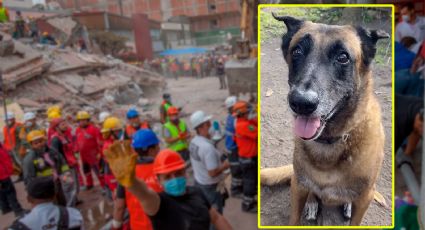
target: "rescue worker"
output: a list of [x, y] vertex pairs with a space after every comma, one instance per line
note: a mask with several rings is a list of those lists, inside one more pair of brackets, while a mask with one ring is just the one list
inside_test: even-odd
[[20, 11], [16, 11], [15, 21], [15, 25], [14, 38], [17, 39], [25, 37], [26, 33], [26, 31], [27, 27], [24, 19]]
[[169, 121], [169, 118], [167, 113], [168, 109], [172, 106], [171, 97], [171, 95], [167, 93], [163, 94], [163, 102], [161, 103], [160, 110], [160, 119], [162, 124], [164, 124]]
[[125, 130], [126, 138], [127, 139], [131, 139], [135, 132], [140, 129], [150, 129], [150, 126], [148, 122], [146, 121], [141, 122], [138, 111], [135, 109], [129, 109], [126, 115], [128, 122], [128, 123]]
[[188, 141], [190, 137], [190, 134], [186, 124], [182, 119], [179, 119], [179, 112], [177, 108], [173, 106], [169, 107], [169, 108], [167, 113], [170, 121], [165, 123], [163, 131], [163, 136], [168, 148], [179, 153], [186, 162], [189, 166], [190, 162], [188, 147]]
[[135, 169], [138, 155], [134, 154], [129, 141], [122, 142], [116, 142], [108, 148], [105, 155], [118, 182], [137, 198], [143, 208], [144, 212], [148, 215], [155, 230], [171, 229], [176, 230], [185, 230], [189, 229], [206, 230], [212, 224], [219, 230], [232, 229], [227, 220], [212, 207], [199, 188], [190, 186], [186, 186], [185, 167], [185, 163], [179, 154], [169, 149], [163, 150], [157, 155], [153, 163], [153, 170], [165, 192], [156, 192], [147, 186], [145, 182], [136, 178]]
[[42, 44], [49, 45], [57, 45], [58, 43], [53, 36], [52, 36], [47, 32], [43, 32], [42, 36], [40, 40], [41, 45]]
[[12, 160], [7, 151], [1, 143], [0, 146], [0, 201], [0, 205], [1, 215], [5, 215], [13, 210], [15, 217], [22, 215], [24, 210], [22, 208], [16, 197], [16, 191], [13, 183], [11, 179], [13, 172], [13, 164]]
[[8, 9], [6, 9], [3, 5], [3, 0], [0, 0], [0, 23], [4, 23], [9, 22], [9, 17], [10, 19]]
[[[61, 154], [65, 158], [68, 165], [72, 171], [72, 175], [74, 179], [74, 186], [76, 189], [77, 194], [79, 189], [80, 184], [82, 186], [84, 183], [80, 169], [79, 161], [75, 154], [75, 143], [74, 139], [71, 134], [69, 125], [64, 119], [60, 118], [54, 118], [51, 123], [51, 127], [53, 131], [51, 138], [50, 148]], [[76, 204], [80, 202], [76, 199], [69, 204]]]
[[242, 195], [242, 173], [239, 161], [238, 150], [237, 145], [234, 139], [235, 137], [235, 132], [236, 120], [234, 116], [232, 115], [232, 111], [233, 105], [237, 102], [237, 98], [234, 96], [229, 96], [225, 101], [225, 105], [228, 110], [228, 114], [226, 119], [225, 134], [225, 146], [227, 153], [228, 151], [228, 156], [232, 178], [231, 179], [231, 194], [234, 198]]
[[62, 186], [67, 187], [73, 183], [72, 177], [65, 159], [61, 154], [52, 149], [47, 146], [46, 137], [42, 131], [34, 130], [27, 135], [27, 140], [32, 147], [24, 159], [23, 164], [24, 183], [28, 186], [33, 179], [39, 177], [47, 177], [52, 178], [58, 188], [56, 196], [57, 194], [58, 203], [62, 205], [67, 205], [67, 196], [63, 192]]
[[[13, 112], [7, 112], [6, 116], [4, 120], [6, 124], [3, 128], [4, 144], [4, 146], [9, 153], [13, 158], [13, 161], [15, 165], [15, 167], [22, 168], [22, 161], [19, 155], [18, 147], [19, 137], [19, 131], [22, 127], [22, 123], [16, 122], [15, 115]], [[18, 182], [22, 180], [22, 171], [17, 181], [14, 182]]]
[[46, 113], [47, 115], [47, 121], [49, 122], [49, 126], [47, 130], [47, 136], [48, 144], [50, 144], [51, 138], [51, 136], [54, 132], [52, 128], [50, 127], [50, 123], [53, 119], [57, 118], [61, 118], [62, 117], [61, 110], [59, 106], [52, 106], [50, 107], [49, 107]]
[[102, 127], [104, 122], [107, 118], [111, 117], [111, 114], [109, 112], [105, 111], [104, 111], [100, 113], [99, 116], [98, 120], [100, 128], [101, 127]]
[[222, 58], [221, 57], [218, 61], [216, 69], [220, 84], [220, 89], [225, 89], [227, 88], [226, 83], [225, 74], [224, 63]]
[[101, 156], [101, 135], [100, 130], [96, 127], [90, 122], [91, 116], [87, 111], [78, 111], [76, 118], [80, 126], [76, 130], [76, 145], [81, 157], [82, 162], [83, 166], [83, 170], [86, 181], [85, 186], [82, 187], [82, 190], [89, 190], [93, 188], [93, 182], [92, 171], [95, 173], [99, 181], [101, 187], [104, 188], [104, 179], [100, 171], [99, 163]]
[[251, 109], [247, 102], [243, 101], [239, 101], [233, 105], [233, 115], [237, 117], [235, 132], [235, 140], [238, 147], [240, 164], [243, 175], [243, 192], [242, 211], [257, 213], [257, 203], [255, 199], [257, 192], [257, 157], [258, 153], [257, 144], [258, 139], [257, 126], [258, 126], [257, 117], [251, 118]]
[[36, 116], [33, 112], [29, 112], [24, 114], [24, 124], [20, 130], [19, 133], [19, 143], [18, 152], [22, 160], [28, 151], [29, 151], [30, 147], [29, 143], [26, 141], [26, 137], [29, 132], [35, 130], [43, 130], [43, 128], [38, 125], [36, 121]]
[[[160, 150], [159, 144], [160, 142], [156, 135], [152, 130], [146, 129], [140, 129], [135, 134], [131, 145], [133, 149], [137, 154], [137, 162], [135, 168], [135, 177], [145, 182], [149, 188], [156, 192], [162, 192], [162, 188], [158, 181], [158, 179], [153, 171], [153, 163], [156, 156]], [[126, 206], [130, 217], [130, 229], [141, 229], [148, 230], [153, 229], [151, 222], [143, 210], [142, 205], [135, 196], [124, 188], [123, 186], [119, 185], [117, 191], [117, 196], [114, 205], [114, 212], [113, 229], [119, 229], [122, 225]]]
[[79, 210], [74, 208], [59, 206], [54, 204], [55, 194], [55, 185], [53, 181], [50, 177], [40, 177], [42, 178], [37, 178], [29, 182], [27, 189], [28, 194], [27, 199], [31, 206], [31, 211], [17, 220], [7, 229], [12, 230], [44, 229], [63, 229], [76, 230], [84, 228], [83, 218]]
[[195, 181], [195, 185], [201, 189], [208, 200], [219, 213], [222, 213], [225, 201], [228, 195], [224, 185], [224, 171], [230, 167], [228, 162], [221, 163], [221, 154], [218, 149], [216, 149], [212, 140], [210, 132], [211, 124], [211, 116], [207, 116], [203, 111], [197, 111], [191, 115], [190, 119], [192, 126], [196, 131], [196, 136], [191, 140], [189, 148], [190, 152], [190, 158], [193, 170]]
[[113, 196], [117, 187], [117, 183], [114, 176], [110, 170], [108, 165], [104, 158], [104, 153], [109, 146], [116, 140], [121, 140], [124, 134], [122, 121], [116, 117], [109, 117], [104, 121], [103, 126], [101, 131], [103, 139], [102, 155], [101, 160], [101, 165], [104, 176], [105, 184], [107, 190], [107, 194], [110, 199], [113, 200]]

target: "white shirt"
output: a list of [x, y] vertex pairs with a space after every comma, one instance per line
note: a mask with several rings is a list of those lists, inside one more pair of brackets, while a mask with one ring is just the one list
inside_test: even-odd
[[[59, 220], [59, 208], [51, 202], [47, 203], [40, 204], [34, 207], [31, 212], [27, 214], [18, 221], [25, 225], [31, 229], [40, 229], [47, 230], [52, 229], [57, 229], [57, 225]], [[69, 228], [75, 228], [80, 226], [80, 229], [84, 230], [83, 222], [83, 218], [81, 214], [77, 209], [68, 207], [67, 208], [69, 219]], [[13, 230], [10, 227], [9, 230]]]
[[418, 42], [416, 43], [421, 43], [425, 38], [425, 17], [422, 17], [416, 16], [416, 20], [414, 24], [409, 23], [404, 21], [397, 24], [396, 29], [396, 38], [395, 36], [396, 41], [400, 42], [404, 37], [409, 36], [414, 38]]
[[204, 185], [208, 185], [215, 184], [219, 182], [223, 179], [223, 173], [215, 177], [211, 177], [207, 172], [218, 168], [222, 165], [220, 158], [221, 154], [214, 146], [212, 141], [202, 136], [196, 135], [192, 140], [189, 146], [191, 164], [194, 172], [194, 177], [196, 181], [200, 184]]

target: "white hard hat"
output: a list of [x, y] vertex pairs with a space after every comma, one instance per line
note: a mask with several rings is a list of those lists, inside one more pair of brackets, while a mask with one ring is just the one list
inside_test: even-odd
[[190, 121], [192, 125], [192, 128], [196, 128], [200, 125], [207, 121], [211, 120], [212, 116], [208, 116], [202, 111], [197, 111], [193, 113], [190, 118]]
[[4, 119], [5, 121], [10, 119], [14, 119], [15, 118], [15, 114], [12, 112], [7, 112], [7, 114]]
[[111, 116], [112, 115], [108, 112], [104, 111], [105, 112], [101, 112], [99, 115], [99, 122], [102, 122], [103, 123], [106, 119], [107, 118]]
[[37, 118], [36, 117], [36, 115], [32, 112], [28, 112], [24, 114], [24, 122], [28, 121], [29, 120]]
[[231, 96], [227, 98], [226, 98], [225, 102], [226, 108], [231, 108], [237, 101], [237, 97], [235, 96]]

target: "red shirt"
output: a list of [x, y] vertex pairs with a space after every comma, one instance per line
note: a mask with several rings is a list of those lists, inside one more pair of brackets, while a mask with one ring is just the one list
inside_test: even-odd
[[12, 175], [13, 171], [13, 165], [12, 160], [4, 146], [1, 143], [0, 145], [0, 180], [4, 180], [8, 178]]
[[90, 123], [88, 126], [84, 128], [78, 127], [76, 131], [76, 139], [77, 143], [76, 144], [77, 148], [80, 153], [81, 158], [84, 163], [92, 164], [96, 164], [98, 162], [97, 157], [97, 155], [101, 153], [101, 134], [99, 129]]
[[258, 155], [258, 124], [256, 119], [253, 120], [249, 120], [245, 118], [237, 118], [235, 132], [235, 141], [238, 147], [240, 157], [250, 158]]

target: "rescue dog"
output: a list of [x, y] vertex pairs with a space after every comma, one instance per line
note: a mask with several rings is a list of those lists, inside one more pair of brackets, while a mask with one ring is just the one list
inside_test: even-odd
[[[300, 219], [306, 203], [311, 203], [305, 214], [306, 218], [314, 218], [318, 203], [339, 206], [344, 209], [344, 216], [350, 219], [350, 225], [360, 225], [364, 215], [374, 197], [375, 184], [380, 171], [384, 155], [384, 132], [381, 120], [381, 111], [380, 106], [373, 92], [373, 80], [370, 66], [376, 52], [376, 44], [379, 39], [390, 37], [382, 30], [369, 30], [361, 27], [329, 25], [300, 20], [286, 16], [272, 15], [275, 19], [284, 23], [287, 28], [287, 33], [283, 35], [281, 49], [289, 70], [288, 82], [289, 86], [288, 101], [294, 117], [295, 143], [293, 161], [293, 174], [291, 180], [291, 208], [290, 225], [300, 225]], [[265, 170], [261, 178], [279, 181], [280, 172], [276, 170]]]

